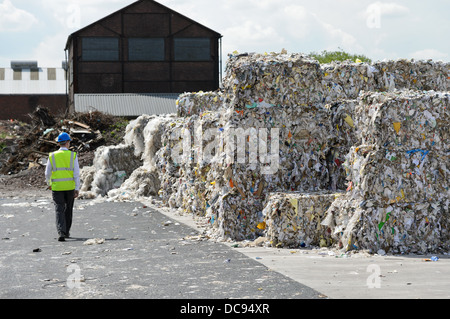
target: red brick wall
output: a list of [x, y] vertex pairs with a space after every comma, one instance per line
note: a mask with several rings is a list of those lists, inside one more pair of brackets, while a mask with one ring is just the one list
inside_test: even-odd
[[56, 116], [64, 113], [66, 109], [67, 97], [66, 95], [0, 95], [0, 120], [16, 119], [25, 122], [30, 122], [30, 118], [27, 114], [31, 113], [39, 106], [47, 107], [54, 116]]

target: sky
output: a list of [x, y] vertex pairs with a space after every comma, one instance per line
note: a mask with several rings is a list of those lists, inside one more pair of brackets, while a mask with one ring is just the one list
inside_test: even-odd
[[[356, 0], [160, 0], [158, 2], [210, 28], [222, 35], [222, 50], [224, 65], [228, 54], [234, 52], [280, 52], [284, 49], [291, 53], [306, 53], [337, 50], [342, 50], [354, 54], [363, 54], [375, 61], [387, 59], [430, 59], [450, 62], [450, 0], [390, 0], [384, 1]], [[37, 60], [39, 67], [61, 67], [61, 62], [66, 59], [64, 50], [67, 39], [70, 34], [134, 2], [134, 0], [0, 0], [0, 67], [10, 67], [10, 60]]]

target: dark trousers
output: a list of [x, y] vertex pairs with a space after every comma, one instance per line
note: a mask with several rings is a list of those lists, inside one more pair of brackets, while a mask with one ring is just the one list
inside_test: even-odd
[[74, 200], [74, 190], [69, 191], [53, 191], [52, 193], [53, 201], [55, 206], [56, 216], [56, 224], [58, 235], [61, 237], [68, 237], [72, 225], [72, 221]]

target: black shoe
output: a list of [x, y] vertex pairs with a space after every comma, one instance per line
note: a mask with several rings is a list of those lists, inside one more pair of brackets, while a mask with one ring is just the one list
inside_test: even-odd
[[65, 237], [62, 236], [58, 238], [58, 241], [63, 242], [65, 241]]

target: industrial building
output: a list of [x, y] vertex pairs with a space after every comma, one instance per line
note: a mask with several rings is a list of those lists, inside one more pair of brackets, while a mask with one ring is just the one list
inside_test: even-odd
[[0, 68], [0, 120], [15, 119], [25, 121], [29, 120], [28, 114], [33, 112], [37, 106], [45, 106], [51, 111], [56, 114], [65, 113], [67, 102], [67, 92], [66, 87], [67, 79], [64, 64], [58, 68], [40, 68], [37, 61], [11, 61], [10, 68]]
[[[78, 111], [77, 101], [79, 101], [80, 109], [85, 107], [86, 100], [93, 100], [88, 94], [109, 94], [109, 99], [119, 98], [122, 93], [120, 100], [125, 101], [123, 108], [128, 109], [133, 105], [126, 102], [126, 97], [135, 98], [135, 94], [141, 94], [148, 103], [159, 103], [164, 99], [171, 99], [173, 110], [175, 110], [175, 100], [180, 93], [195, 91], [213, 91], [219, 88], [221, 64], [220, 47], [221, 38], [220, 34], [152, 0], [139, 0], [122, 9], [71, 34], [68, 38], [65, 50], [68, 58], [68, 97], [70, 110]], [[108, 105], [98, 104], [90, 107], [108, 112]], [[106, 99], [95, 99], [99, 101]]]

